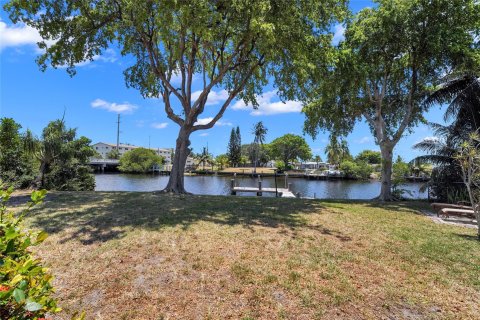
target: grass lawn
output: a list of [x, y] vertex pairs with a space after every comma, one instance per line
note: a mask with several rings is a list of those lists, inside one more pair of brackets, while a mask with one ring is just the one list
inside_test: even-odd
[[474, 239], [476, 230], [434, 223], [431, 219], [420, 214], [418, 210], [427, 208], [427, 204], [417, 202], [386, 205], [364, 202], [208, 196], [170, 196], [147, 193], [87, 193], [52, 193], [27, 221], [31, 227], [43, 229], [51, 233], [47, 241], [35, 250], [56, 277], [54, 282], [63, 311], [59, 316], [66, 319], [76, 310], [86, 310], [89, 319], [412, 319], [478, 319], [480, 312], [480, 243]]

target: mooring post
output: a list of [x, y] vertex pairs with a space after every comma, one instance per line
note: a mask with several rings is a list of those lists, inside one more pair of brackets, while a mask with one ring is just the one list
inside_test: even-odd
[[236, 195], [236, 191], [234, 190], [235, 186], [235, 179], [231, 179], [231, 195]]
[[314, 193], [314, 199], [316, 199], [316, 193]]
[[[289, 186], [288, 179], [288, 173], [285, 173], [285, 187], [286, 189], [288, 185]], [[287, 188], [290, 189], [289, 187]]]
[[262, 191], [261, 193], [262, 187], [262, 183], [260, 175], [257, 177], [259, 178], [258, 183], [258, 189], [259, 191], [257, 192], [257, 196], [262, 196]]

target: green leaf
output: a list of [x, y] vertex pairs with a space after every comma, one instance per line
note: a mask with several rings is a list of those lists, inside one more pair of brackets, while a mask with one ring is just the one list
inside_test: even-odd
[[11, 227], [7, 229], [5, 233], [5, 238], [8, 240], [15, 238], [18, 234], [18, 233], [15, 229], [14, 227]]
[[45, 190], [40, 190], [32, 192], [31, 197], [32, 202], [34, 202], [36, 204], [42, 201], [45, 197], [47, 191]]
[[15, 290], [14, 288], [13, 295], [14, 299], [19, 303], [23, 302], [25, 299], [25, 294], [23, 290], [16, 288]]
[[36, 240], [38, 242], [42, 242], [48, 237], [48, 233], [44, 231], [43, 231], [39, 233]]
[[25, 306], [25, 310], [32, 312], [40, 310], [44, 306], [36, 302], [31, 301], [27, 302]]
[[28, 285], [28, 281], [24, 280], [20, 281], [20, 282], [18, 286], [18, 289], [23, 290], [25, 290], [26, 289]]

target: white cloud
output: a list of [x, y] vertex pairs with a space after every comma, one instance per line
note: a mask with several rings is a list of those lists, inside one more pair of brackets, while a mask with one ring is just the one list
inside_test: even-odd
[[152, 123], [152, 125], [151, 126], [156, 129], [163, 129], [167, 127], [168, 125], [168, 123], [164, 122], [162, 123]]
[[[221, 102], [223, 102], [227, 100], [229, 96], [228, 91], [223, 89], [224, 90], [216, 91], [212, 90], [209, 94], [207, 100], [206, 105], [215, 105]], [[197, 100], [202, 92], [202, 90], [200, 90], [192, 93], [192, 100]]]
[[8, 25], [4, 22], [0, 20], [0, 51], [8, 47], [17, 47], [27, 45], [35, 45], [42, 40], [42, 38], [37, 30], [31, 27], [24, 24]]
[[345, 36], [344, 36], [346, 28], [341, 24], [337, 24], [334, 28], [334, 35], [332, 40], [332, 44], [334, 45], [338, 45], [340, 42], [344, 40]]
[[[202, 118], [198, 119], [195, 125], [205, 125], [209, 123], [209, 122], [213, 120], [213, 117], [208, 117], [206, 118]], [[215, 126], [230, 126], [234, 125], [230, 122], [227, 122], [219, 120], [215, 123]]]
[[365, 136], [359, 139], [355, 140], [355, 143], [360, 144], [364, 144], [372, 142], [372, 138], [368, 136]]
[[209, 133], [202, 133], [198, 135], [202, 137], [209, 136]]
[[134, 111], [134, 110], [138, 108], [137, 106], [126, 102], [120, 104], [108, 102], [104, 100], [100, 99], [96, 99], [90, 103], [93, 108], [97, 108], [106, 110], [110, 112], [121, 113], [130, 113]]
[[253, 109], [252, 105], [247, 105], [241, 100], [237, 101], [232, 107], [233, 110], [252, 110], [250, 114], [255, 116], [264, 115], [270, 115], [286, 113], [296, 113], [301, 112], [302, 108], [301, 102], [295, 101], [288, 101], [284, 102], [280, 101], [277, 95], [277, 91], [272, 91], [265, 92], [262, 96], [256, 96], [259, 105], [258, 109]]
[[[45, 50], [38, 48], [37, 43], [43, 40], [38, 31], [34, 28], [24, 24], [20, 23], [13, 25], [8, 25], [0, 19], [0, 52], [7, 47], [16, 48], [23, 46], [34, 46], [36, 53], [42, 54]], [[116, 53], [113, 49], [106, 49], [102, 55], [96, 55], [92, 57], [94, 61], [99, 61], [112, 63], [118, 60]], [[75, 65], [75, 66], [79, 67], [87, 65], [93, 61], [87, 60], [88, 61], [83, 61]], [[53, 40], [46, 40], [47, 47], [52, 45], [57, 41]], [[65, 68], [68, 66], [60, 66], [60, 68]]]

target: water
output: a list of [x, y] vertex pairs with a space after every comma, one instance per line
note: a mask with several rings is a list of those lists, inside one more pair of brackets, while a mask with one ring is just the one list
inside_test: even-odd
[[[288, 180], [294, 193], [300, 192], [302, 197], [311, 197], [331, 199], [371, 199], [379, 195], [380, 187], [380, 181], [374, 181], [322, 180], [308, 180], [301, 178], [289, 178]], [[168, 181], [168, 176], [150, 175], [108, 174], [96, 174], [96, 191], [152, 191], [164, 189]], [[193, 194], [214, 195], [226, 195], [230, 194], [230, 184], [231, 176], [185, 176], [185, 189]], [[419, 199], [423, 199], [427, 198], [427, 192], [419, 192], [422, 183], [407, 183], [403, 188], [412, 192], [412, 198]], [[257, 179], [248, 177], [237, 177], [237, 186], [253, 187], [257, 185]], [[262, 187], [275, 187], [275, 179], [272, 177], [264, 177]], [[285, 187], [285, 181], [283, 177], [277, 177], [277, 184], [279, 188]], [[251, 193], [249, 194], [238, 194], [241, 195], [255, 195]]]

